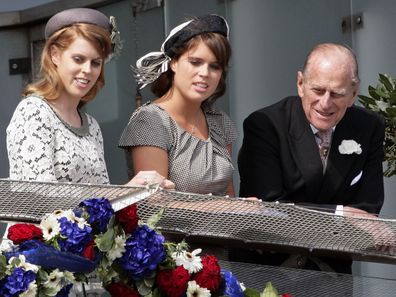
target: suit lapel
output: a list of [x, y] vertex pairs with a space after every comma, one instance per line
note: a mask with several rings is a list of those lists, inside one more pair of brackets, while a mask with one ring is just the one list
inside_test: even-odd
[[317, 193], [319, 193], [323, 178], [322, 170], [322, 165], [317, 146], [313, 133], [308, 121], [307, 121], [301, 104], [301, 100], [298, 96], [298, 99], [292, 101], [289, 131], [289, 139], [292, 155], [302, 175], [306, 185], [307, 201], [312, 202], [316, 199]]

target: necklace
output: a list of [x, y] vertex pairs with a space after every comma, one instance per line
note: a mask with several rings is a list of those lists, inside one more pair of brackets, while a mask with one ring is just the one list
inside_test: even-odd
[[193, 136], [197, 131], [197, 125], [199, 121], [199, 119], [195, 118], [192, 124], [191, 122], [189, 125], [191, 128], [190, 132]]
[[193, 124], [190, 124], [191, 128], [191, 134], [195, 134], [195, 133], [197, 130], [197, 126]]

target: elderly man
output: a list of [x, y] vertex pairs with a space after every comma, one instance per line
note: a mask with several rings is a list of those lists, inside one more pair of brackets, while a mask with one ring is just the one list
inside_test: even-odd
[[[346, 46], [335, 44], [320, 44], [313, 48], [307, 57], [303, 71], [297, 73], [298, 97], [288, 97], [270, 106], [252, 113], [244, 122], [244, 137], [238, 160], [241, 181], [240, 186], [240, 197], [254, 196], [266, 201], [274, 201], [298, 203], [347, 215], [360, 215], [379, 214], [384, 198], [382, 163], [383, 155], [384, 123], [376, 114], [354, 105], [359, 83], [358, 68], [355, 56]], [[350, 262], [330, 260], [332, 266], [336, 271], [350, 272]], [[284, 256], [274, 260], [278, 265], [288, 258]]]

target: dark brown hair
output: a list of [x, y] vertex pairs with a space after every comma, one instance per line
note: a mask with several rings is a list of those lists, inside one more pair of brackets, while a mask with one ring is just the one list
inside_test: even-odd
[[[212, 103], [224, 94], [226, 89], [226, 80], [228, 65], [231, 55], [231, 48], [228, 39], [222, 35], [217, 33], [203, 33], [192, 38], [181, 46], [174, 50], [175, 53], [171, 60], [177, 60], [187, 51], [197, 46], [200, 41], [203, 41], [206, 46], [213, 52], [222, 70], [222, 75], [216, 90], [209, 98], [205, 100], [205, 103]], [[173, 82], [174, 74], [170, 67], [170, 68], [151, 84], [151, 90], [156, 96], [160, 97], [167, 93], [171, 89]]]

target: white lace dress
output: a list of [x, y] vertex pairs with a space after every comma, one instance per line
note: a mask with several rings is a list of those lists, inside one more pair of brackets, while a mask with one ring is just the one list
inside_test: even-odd
[[7, 129], [7, 146], [9, 162], [9, 175], [10, 179], [20, 180], [53, 181], [80, 183], [105, 184], [109, 182], [104, 156], [103, 141], [100, 127], [94, 118], [80, 111], [83, 124], [81, 128], [73, 128], [62, 120], [42, 97], [31, 95], [20, 102], [15, 111]]
[[[82, 128], [73, 128], [61, 119], [57, 115], [44, 98], [32, 95], [22, 100], [17, 107], [7, 129], [7, 146], [9, 162], [9, 179], [21, 180], [72, 182], [77, 183], [108, 184], [109, 180], [104, 157], [103, 140], [100, 128], [95, 119], [83, 112], [79, 111], [82, 121]], [[6, 226], [0, 226], [0, 251], [7, 249], [10, 243], [7, 239], [9, 223], [1, 240], [1, 228]], [[89, 286], [84, 290], [91, 290]], [[77, 296], [71, 292], [70, 296]]]

